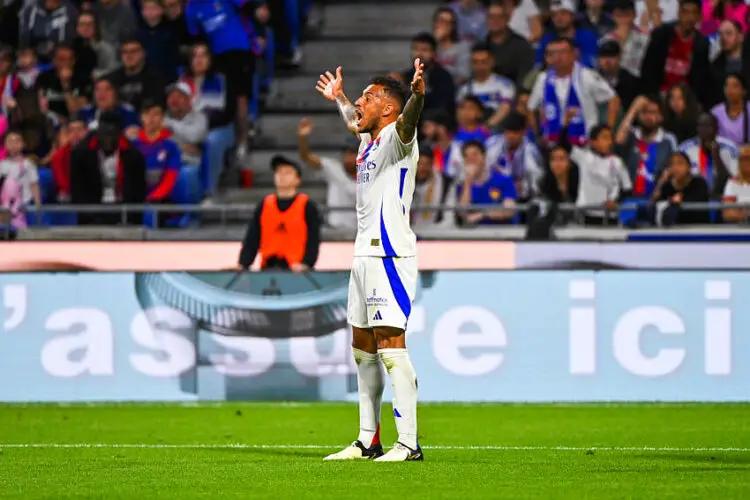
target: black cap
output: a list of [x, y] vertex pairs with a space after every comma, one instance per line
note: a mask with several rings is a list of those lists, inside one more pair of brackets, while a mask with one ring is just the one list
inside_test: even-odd
[[279, 166], [290, 166], [294, 168], [300, 178], [302, 174], [299, 164], [288, 158], [282, 155], [274, 155], [271, 160], [271, 168], [274, 172]]
[[348, 135], [343, 142], [343, 150], [345, 151], [358, 152], [359, 150], [361, 141], [353, 135]]
[[612, 10], [620, 10], [635, 11], [635, 6], [633, 0], [616, 0], [612, 6]]
[[613, 40], [607, 40], [600, 45], [599, 50], [599, 57], [615, 57], [620, 56], [621, 52], [620, 46], [618, 42]]
[[526, 117], [521, 113], [517, 111], [511, 111], [504, 119], [501, 126], [503, 130], [518, 132], [523, 132], [526, 128]]
[[434, 152], [432, 146], [428, 143], [424, 143], [424, 142], [418, 144], [419, 151], [419, 155], [421, 156], [425, 156], [430, 158], [434, 158]]

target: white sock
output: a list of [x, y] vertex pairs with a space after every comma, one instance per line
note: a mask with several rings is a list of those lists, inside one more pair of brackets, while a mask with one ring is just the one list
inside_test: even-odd
[[378, 353], [389, 375], [394, 395], [393, 404], [395, 420], [400, 442], [408, 447], [416, 450], [417, 446], [417, 379], [416, 374], [406, 349], [380, 349]]
[[384, 389], [384, 377], [379, 358], [377, 354], [366, 352], [356, 348], [352, 349], [357, 368], [358, 375], [359, 410], [360, 416], [360, 429], [358, 439], [366, 447], [381, 443], [379, 435], [382, 397]]

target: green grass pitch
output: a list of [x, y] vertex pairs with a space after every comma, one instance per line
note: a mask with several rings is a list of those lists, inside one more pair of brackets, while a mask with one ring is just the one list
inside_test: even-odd
[[[420, 442], [427, 456], [423, 463], [323, 462], [321, 457], [354, 440], [358, 426], [357, 405], [316, 403], [308, 404], [223, 403], [187, 405], [0, 405], [0, 498], [133, 498], [141, 500], [155, 498], [275, 498], [429, 498], [601, 498], [750, 499], [750, 405], [646, 405], [467, 405], [433, 404], [420, 406]], [[396, 437], [390, 406], [383, 406], [383, 443], [390, 445]]]

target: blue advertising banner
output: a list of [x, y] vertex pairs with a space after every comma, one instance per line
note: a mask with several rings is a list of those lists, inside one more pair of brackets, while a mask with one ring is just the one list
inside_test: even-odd
[[[269, 274], [223, 273], [70, 273], [0, 274], [3, 311], [0, 333], [0, 401], [182, 401], [205, 400], [356, 400], [356, 380], [346, 319], [346, 288], [349, 273]], [[559, 271], [424, 272], [420, 275], [419, 293], [408, 325], [408, 345], [420, 382], [420, 399], [428, 401], [750, 401], [750, 272], [650, 271]]]

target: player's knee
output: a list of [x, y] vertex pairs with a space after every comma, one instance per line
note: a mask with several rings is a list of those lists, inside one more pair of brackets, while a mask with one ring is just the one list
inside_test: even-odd
[[373, 354], [377, 352], [377, 346], [375, 334], [372, 329], [365, 329], [356, 327], [352, 327], [353, 336], [352, 339], [352, 347]]
[[378, 349], [402, 349], [406, 347], [405, 342], [405, 333], [403, 329], [392, 327], [376, 327], [374, 331]]

